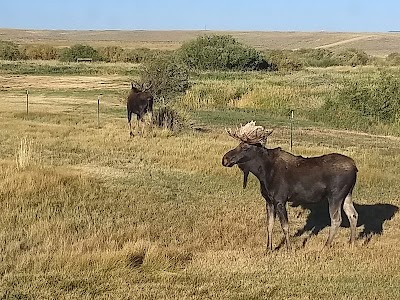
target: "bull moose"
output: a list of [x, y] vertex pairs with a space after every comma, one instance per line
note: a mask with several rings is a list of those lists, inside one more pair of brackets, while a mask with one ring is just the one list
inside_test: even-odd
[[147, 112], [152, 114], [153, 108], [153, 101], [154, 99], [152, 95], [149, 91], [151, 88], [151, 84], [145, 86], [131, 81], [131, 87], [132, 87], [127, 99], [127, 115], [129, 126], [130, 131], [130, 135], [133, 136], [132, 128], [131, 125], [131, 121], [132, 113], [136, 114], [137, 118], [137, 122], [139, 125], [139, 121], [143, 121], [143, 117]]
[[225, 154], [222, 159], [222, 165], [226, 167], [238, 166], [244, 174], [243, 188], [246, 187], [249, 173], [255, 174], [260, 183], [261, 194], [266, 199], [267, 221], [267, 247], [272, 251], [272, 232], [275, 216], [278, 215], [284, 235], [287, 248], [291, 250], [286, 202], [290, 202], [295, 204], [308, 203], [313, 203], [324, 201], [328, 202], [331, 224], [328, 238], [325, 244], [326, 247], [330, 247], [333, 239], [342, 221], [341, 212], [342, 207], [349, 220], [351, 232], [350, 243], [353, 247], [355, 240], [358, 215], [352, 201], [352, 192], [356, 182], [357, 168], [353, 159], [337, 153], [333, 153], [316, 157], [305, 158], [301, 156], [296, 156], [279, 148], [269, 149], [263, 146], [272, 131], [265, 130], [262, 126], [256, 126], [254, 122], [250, 122], [235, 131], [228, 129], [227, 133], [232, 137], [240, 141], [239, 145]]

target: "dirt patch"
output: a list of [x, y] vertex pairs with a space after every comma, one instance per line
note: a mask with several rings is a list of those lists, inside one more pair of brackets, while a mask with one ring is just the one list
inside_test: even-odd
[[0, 75], [0, 90], [21, 90], [23, 91], [31, 89], [63, 90], [68, 89], [104, 89], [129, 90], [129, 83], [125, 77], [117, 76], [109, 76], [105, 77], [99, 76], [45, 76], [23, 75]]
[[363, 36], [356, 37], [339, 41], [332, 43], [315, 47], [315, 49], [329, 48], [345, 44], [350, 43], [361, 40], [367, 39], [375, 36], [371, 35], [366, 35], [368, 36], [363, 35]]

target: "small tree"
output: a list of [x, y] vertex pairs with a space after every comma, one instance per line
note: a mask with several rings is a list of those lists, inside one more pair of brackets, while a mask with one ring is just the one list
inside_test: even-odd
[[180, 64], [174, 55], [161, 55], [152, 60], [145, 61], [140, 72], [141, 81], [144, 83], [151, 83], [151, 93], [157, 98], [162, 98], [168, 102], [178, 95], [186, 91], [189, 87], [189, 73], [187, 67], [181, 63]]
[[140, 72], [140, 79], [144, 85], [146, 83], [151, 83], [150, 91], [156, 99], [156, 103], [161, 101], [161, 105], [157, 105], [153, 112], [153, 120], [154, 124], [160, 127], [174, 131], [183, 128], [186, 122], [186, 117], [182, 112], [174, 106], [174, 101], [178, 96], [186, 91], [189, 87], [189, 73], [187, 67], [178, 61], [175, 55], [168, 54], [163, 53], [151, 60], [144, 61]]

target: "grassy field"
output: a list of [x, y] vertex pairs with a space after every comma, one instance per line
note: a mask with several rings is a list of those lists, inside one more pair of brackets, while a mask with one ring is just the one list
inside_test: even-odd
[[[306, 118], [307, 108], [320, 106], [324, 95], [333, 92], [342, 79], [367, 76], [376, 72], [373, 68], [351, 68], [311, 69], [291, 74], [233, 73], [200, 75], [191, 89], [180, 102], [192, 122], [207, 129], [204, 133], [188, 129], [174, 134], [165, 130], [146, 128], [144, 135], [130, 138], [125, 117], [124, 97], [129, 90], [131, 75], [103, 70], [104, 65], [94, 65], [100, 72], [77, 75], [32, 75], [7, 71], [0, 74], [0, 199], [2, 206], [0, 222], [0, 299], [337, 299], [400, 299], [400, 220], [397, 211], [400, 205], [398, 180], [400, 172], [399, 137], [329, 129]], [[296, 110], [293, 153], [306, 156], [337, 152], [348, 155], [355, 159], [360, 173], [353, 197], [360, 217], [357, 229], [358, 238], [353, 249], [348, 246], [350, 231], [345, 220], [331, 249], [321, 250], [329, 229], [328, 209], [322, 205], [310, 208], [289, 207], [290, 228], [294, 249], [289, 253], [281, 246], [282, 232], [277, 221], [274, 230], [274, 252], [266, 251], [265, 207], [256, 179], [251, 176], [247, 190], [242, 190], [242, 176], [237, 168], [222, 168], [221, 159], [225, 152], [236, 146], [236, 142], [225, 134], [224, 127], [235, 126], [253, 119], [266, 127], [275, 129], [268, 142], [268, 147], [279, 146], [289, 151], [289, 123], [280, 109], [286, 110], [294, 105]], [[222, 109], [211, 99], [233, 99], [236, 92], [249, 84], [254, 86], [253, 93], [266, 94], [275, 101], [264, 103], [261, 97], [240, 98], [241, 103], [232, 102], [229, 108]], [[97, 96], [101, 93], [100, 128], [97, 128]], [[26, 116], [25, 89], [30, 89], [30, 108]], [[261, 109], [252, 109], [255, 99], [260, 99]], [[199, 86], [206, 90], [207, 97], [200, 98]], [[283, 109], [272, 106], [285, 100]]]
[[228, 34], [233, 36], [242, 42], [261, 50], [268, 49], [289, 49], [312, 48], [330, 48], [334, 49], [355, 48], [366, 51], [368, 54], [376, 56], [385, 56], [393, 52], [398, 52], [400, 44], [400, 33], [337, 32], [300, 32], [252, 31], [248, 32], [234, 31], [211, 31], [207, 30], [179, 31], [145, 31], [141, 30], [131, 31], [120, 31], [116, 30], [100, 31], [26, 30], [0, 28], [0, 40], [8, 40], [23, 44], [48, 44], [59, 47], [64, 47], [79, 43], [89, 44], [94, 47], [108, 46], [112, 45], [127, 48], [143, 48], [170, 50], [179, 48], [183, 42], [194, 39], [198, 36], [206, 34]]

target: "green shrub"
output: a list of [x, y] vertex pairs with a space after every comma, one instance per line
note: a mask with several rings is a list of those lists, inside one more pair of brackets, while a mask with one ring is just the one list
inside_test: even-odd
[[14, 60], [12, 61], [18, 60], [23, 58], [21, 53], [18, 47], [18, 45], [12, 42], [4, 41], [0, 41], [0, 59], [5, 60]]
[[179, 49], [178, 53], [180, 58], [190, 69], [201, 70], [269, 70], [271, 67], [269, 63], [264, 58], [261, 53], [253, 48], [241, 44], [232, 37], [228, 35], [205, 35], [186, 43]]
[[371, 58], [363, 51], [355, 49], [349, 49], [336, 52], [326, 49], [300, 49], [298, 50], [266, 50], [265, 55], [270, 62], [274, 65], [276, 65], [279, 70], [294, 71], [301, 70], [303, 66], [312, 67], [324, 67], [350, 65], [354, 66], [357, 65], [365, 65], [371, 62]]
[[333, 58], [339, 61], [340, 65], [350, 65], [354, 66], [359, 65], [366, 65], [369, 61], [369, 57], [364, 51], [356, 49], [348, 49], [338, 52], [333, 55]]
[[327, 67], [331, 66], [340, 65], [340, 62], [336, 59], [334, 57], [334, 52], [331, 51], [327, 49], [301, 49], [295, 52], [297, 53], [295, 54], [299, 55], [300, 59], [305, 66], [318, 67]]
[[94, 60], [92, 61], [97, 61], [101, 60], [100, 56], [97, 50], [90, 46], [86, 45], [77, 44], [62, 50], [61, 54], [60, 55], [60, 59], [61, 61], [65, 61], [72, 62], [77, 61], [78, 58], [88, 58]]
[[368, 78], [364, 83], [353, 81], [344, 82], [344, 86], [337, 94], [334, 98], [328, 99], [320, 109], [312, 113], [312, 118], [317, 121], [324, 121], [339, 127], [343, 127], [357, 129], [368, 129], [369, 126], [381, 124], [390, 124], [399, 123], [400, 119], [400, 79], [392, 75], [381, 73], [377, 79]]
[[140, 71], [140, 78], [143, 83], [151, 83], [151, 92], [155, 97], [164, 99], [164, 102], [168, 102], [176, 96], [186, 91], [189, 87], [189, 73], [187, 67], [178, 61], [174, 55], [163, 55], [155, 58], [155, 59], [144, 62], [141, 70]]
[[285, 71], [297, 71], [303, 69], [303, 65], [298, 57], [298, 56], [295, 55], [294, 51], [288, 50], [267, 50], [264, 52], [267, 59], [271, 64], [271, 69]]
[[359, 112], [356, 110], [351, 109], [350, 105], [339, 101], [338, 99], [328, 99], [320, 109], [314, 110], [310, 112], [310, 119], [319, 122], [329, 124], [335, 127], [339, 128], [359, 130], [367, 130], [372, 125], [373, 121], [365, 117]]
[[376, 122], [391, 123], [395, 122], [399, 118], [400, 104], [400, 79], [392, 75], [382, 73], [377, 80], [369, 80], [365, 86], [360, 86], [359, 84], [352, 82], [348, 83], [347, 85], [339, 94], [341, 102], [348, 103], [352, 109], [357, 111], [363, 115]]

